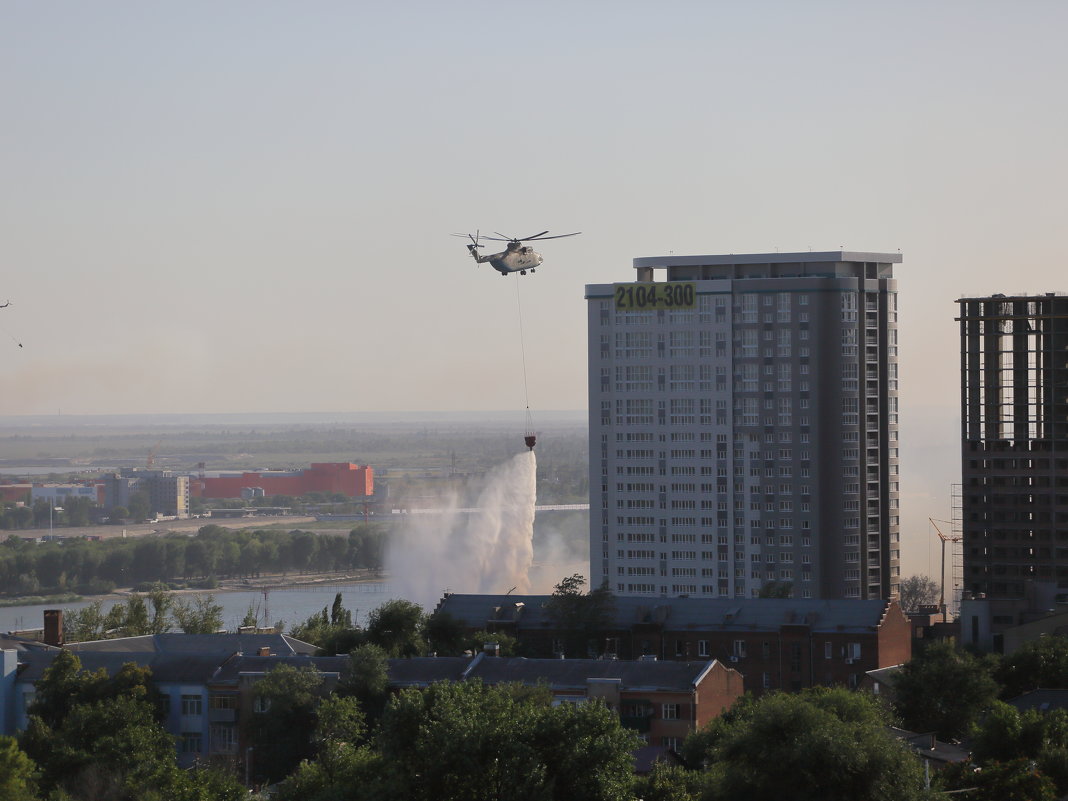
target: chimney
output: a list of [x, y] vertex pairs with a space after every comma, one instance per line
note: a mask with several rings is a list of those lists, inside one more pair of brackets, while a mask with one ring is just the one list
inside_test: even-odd
[[44, 626], [43, 639], [46, 644], [54, 646], [62, 646], [64, 642], [63, 633], [63, 609], [48, 609], [44, 611]]
[[269, 646], [263, 646], [258, 649], [258, 656], [265, 657], [271, 655], [271, 650]]

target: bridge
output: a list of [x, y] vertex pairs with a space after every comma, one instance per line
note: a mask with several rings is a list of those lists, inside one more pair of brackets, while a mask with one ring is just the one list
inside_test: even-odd
[[[395, 509], [391, 510], [391, 515], [466, 514], [478, 513], [486, 510], [479, 507], [461, 507], [459, 508], [425, 508]], [[534, 509], [536, 513], [543, 512], [572, 511], [589, 511], [589, 504], [556, 504], [554, 505], [535, 505]]]

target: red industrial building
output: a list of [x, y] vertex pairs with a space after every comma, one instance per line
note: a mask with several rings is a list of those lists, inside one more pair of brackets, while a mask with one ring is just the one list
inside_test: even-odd
[[374, 491], [372, 467], [349, 463], [312, 463], [308, 469], [297, 471], [269, 471], [213, 476], [191, 477], [189, 483], [190, 497], [211, 498], [240, 498], [244, 489], [259, 488], [268, 496], [276, 495], [299, 496], [312, 492], [336, 493], [355, 498], [372, 496]]

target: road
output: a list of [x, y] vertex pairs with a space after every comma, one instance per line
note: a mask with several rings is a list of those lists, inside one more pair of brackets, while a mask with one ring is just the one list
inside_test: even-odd
[[[247, 518], [232, 518], [212, 519], [208, 518], [186, 519], [120, 526], [103, 525], [97, 526], [56, 528], [50, 532], [59, 536], [70, 537], [96, 536], [105, 539], [121, 537], [137, 537], [159, 533], [174, 532], [192, 534], [204, 526], [214, 524], [230, 529], [253, 528], [265, 527], [281, 523], [296, 526], [302, 523], [316, 522], [313, 516], [258, 516]], [[10, 533], [25, 538], [39, 538], [50, 533], [48, 529], [34, 529]]]

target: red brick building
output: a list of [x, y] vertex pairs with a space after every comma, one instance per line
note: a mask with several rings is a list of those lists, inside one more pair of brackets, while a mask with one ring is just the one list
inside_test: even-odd
[[12, 484], [0, 485], [0, 501], [5, 502], [22, 502], [27, 504], [31, 502], [32, 484], [22, 483], [24, 484]]
[[478, 680], [488, 685], [515, 683], [548, 686], [556, 703], [579, 703], [598, 698], [619, 715], [623, 725], [637, 731], [644, 741], [652, 745], [677, 749], [688, 735], [728, 710], [744, 693], [742, 675], [717, 660], [693, 661], [554, 659], [499, 658], [482, 653], [472, 658], [419, 658], [390, 660], [389, 674], [391, 687], [422, 687], [439, 680]]
[[190, 478], [190, 497], [211, 498], [240, 498], [244, 489], [259, 488], [268, 496], [277, 495], [298, 496], [313, 492], [334, 493], [356, 498], [374, 495], [373, 469], [369, 466], [363, 466], [352, 463], [312, 463], [308, 469], [297, 471], [268, 471]]
[[[867, 671], [900, 664], [911, 658], [911, 626], [896, 601], [852, 600], [657, 598], [616, 597], [612, 625], [588, 642], [588, 652], [575, 657], [611, 655], [628, 661], [648, 655], [664, 660], [716, 659], [744, 674], [745, 690], [758, 694], [770, 690], [796, 691], [806, 687], [839, 685], [856, 688]], [[445, 597], [436, 608], [459, 620], [468, 631], [499, 631], [515, 637], [530, 656], [549, 657], [559, 653], [565, 638], [543, 607], [550, 596], [485, 596], [452, 594]]]

